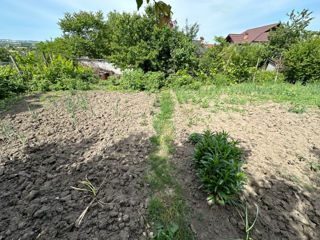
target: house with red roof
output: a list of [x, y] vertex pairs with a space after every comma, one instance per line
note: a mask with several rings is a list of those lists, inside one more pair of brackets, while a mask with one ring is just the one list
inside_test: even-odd
[[271, 30], [275, 30], [280, 24], [281, 23], [274, 23], [276, 24], [272, 24], [255, 28], [249, 29], [240, 34], [230, 34], [226, 37], [226, 41], [232, 43], [236, 43], [241, 44], [245, 42], [253, 43], [268, 42], [268, 37], [269, 33]]

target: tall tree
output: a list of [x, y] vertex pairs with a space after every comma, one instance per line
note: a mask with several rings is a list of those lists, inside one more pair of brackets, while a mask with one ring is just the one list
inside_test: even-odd
[[99, 11], [95, 13], [91, 12], [80, 11], [80, 12], [71, 14], [66, 12], [64, 18], [60, 19], [58, 23], [63, 33], [63, 37], [65, 41], [68, 41], [70, 45], [72, 45], [74, 49], [72, 50], [74, 57], [88, 56], [92, 58], [102, 58], [107, 56], [110, 52], [108, 41], [109, 37], [109, 32], [106, 24], [104, 18], [103, 13]]
[[304, 9], [300, 12], [293, 10], [288, 14], [289, 20], [284, 23], [280, 23], [280, 26], [276, 30], [271, 32], [269, 36], [269, 41], [270, 53], [274, 56], [278, 56], [278, 57], [288, 50], [289, 50], [292, 45], [296, 43], [301, 39], [306, 39], [311, 36], [312, 36], [312, 32], [306, 29], [310, 23], [313, 17], [311, 17], [312, 11], [311, 13], [308, 9]]

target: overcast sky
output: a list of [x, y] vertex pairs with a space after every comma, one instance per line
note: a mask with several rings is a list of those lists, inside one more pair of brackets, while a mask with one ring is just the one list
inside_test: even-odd
[[[240, 33], [247, 29], [287, 20], [286, 14], [293, 9], [300, 10], [306, 8], [312, 11], [314, 19], [309, 28], [313, 30], [320, 30], [320, 0], [214, 0], [162, 0], [172, 6], [173, 16], [178, 22], [179, 26], [184, 26], [186, 18], [191, 23], [197, 22], [200, 26], [198, 37], [203, 36], [206, 42], [213, 42], [214, 36], [225, 36], [229, 33]], [[119, 12], [131, 12], [136, 11], [136, 4], [135, 0], [0, 0], [0, 39], [31, 40], [48, 40], [62, 35], [57, 23], [59, 18], [63, 17], [65, 12], [72, 12], [81, 10], [92, 11], [102, 10], [105, 13], [115, 10]]]

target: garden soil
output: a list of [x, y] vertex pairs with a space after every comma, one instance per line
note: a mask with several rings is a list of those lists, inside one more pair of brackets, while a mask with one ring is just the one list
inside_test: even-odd
[[320, 238], [320, 172], [311, 168], [312, 163], [320, 164], [320, 111], [309, 109], [307, 113], [299, 114], [288, 112], [287, 106], [270, 102], [257, 106], [245, 106], [246, 112], [222, 111], [213, 113], [214, 106], [205, 109], [190, 105], [180, 105], [176, 103], [175, 119], [176, 135], [176, 151], [173, 158], [177, 165], [183, 188], [189, 190], [184, 192], [191, 210], [191, 226], [196, 234], [196, 239], [206, 240], [211, 239], [226, 239], [245, 238], [243, 221], [235, 207], [213, 205], [209, 206], [206, 200], [207, 195], [199, 190], [200, 183], [194, 172], [191, 158], [193, 147], [187, 140], [190, 133], [203, 131], [209, 128], [212, 132], [225, 130], [235, 139], [239, 141], [239, 146], [243, 149], [245, 162], [243, 168], [248, 178], [246, 189], [241, 197], [248, 209], [249, 223], [254, 221], [256, 210], [255, 203], [259, 209], [258, 221], [250, 232], [252, 239], [276, 240], [281, 239], [295, 240], [310, 239], [316, 240]]
[[[69, 96], [64, 93], [55, 93], [26, 97], [16, 103], [13, 108], [0, 114], [2, 126], [6, 126], [6, 134], [0, 133], [0, 239], [93, 239], [97, 240], [146, 239], [147, 226], [145, 217], [148, 188], [143, 180], [151, 147], [149, 138], [155, 134], [151, 123], [157, 111], [153, 106], [154, 96], [143, 93], [129, 93], [91, 91]], [[256, 203], [260, 210], [257, 222], [251, 232], [252, 239], [320, 239], [320, 172], [311, 169], [311, 163], [320, 164], [320, 111], [312, 110], [302, 114], [289, 113], [287, 107], [270, 102], [259, 106], [246, 106], [246, 112], [212, 112], [213, 106], [206, 109], [176, 103], [174, 116], [176, 152], [171, 156], [177, 165], [177, 175], [180, 180], [190, 211], [190, 227], [195, 233], [195, 238], [209, 240], [245, 237], [243, 224], [235, 207], [214, 205], [209, 206], [206, 200], [207, 195], [198, 189], [200, 184], [194, 172], [191, 158], [193, 147], [187, 140], [190, 133], [203, 131], [208, 128], [212, 131], [228, 131], [239, 143], [244, 152], [245, 163], [243, 168], [248, 178], [246, 189], [242, 196], [242, 200], [247, 203], [250, 221], [254, 219]], [[81, 191], [74, 188], [86, 188], [78, 181], [90, 181], [98, 191], [96, 198], [91, 192]], [[79, 226], [75, 222], [94, 198], [93, 204], [89, 208]]]
[[[1, 118], [8, 129], [8, 137], [1, 133], [0, 140], [0, 240], [35, 239], [106, 239], [110, 240], [129, 239], [144, 239], [145, 225], [145, 215], [147, 191], [142, 180], [150, 148], [150, 138], [154, 133], [152, 125], [153, 113], [150, 109], [154, 98], [143, 93], [124, 94], [124, 93], [95, 91], [69, 96], [47, 96], [47, 101], [38, 101], [45, 96], [34, 96], [28, 97], [16, 103], [14, 108], [2, 114]], [[78, 181], [90, 181], [98, 191], [97, 195], [85, 215], [79, 227], [75, 222], [95, 196], [90, 192], [77, 190], [73, 188], [86, 188]], [[73, 106], [75, 118], [72, 118], [72, 110], [67, 111], [67, 106]], [[20, 140], [24, 134], [25, 140], [24, 145]]]

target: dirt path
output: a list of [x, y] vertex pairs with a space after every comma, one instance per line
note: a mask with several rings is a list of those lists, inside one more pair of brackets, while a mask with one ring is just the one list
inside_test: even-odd
[[193, 132], [202, 132], [208, 128], [213, 131], [227, 130], [231, 136], [240, 141], [240, 147], [244, 150], [246, 162], [243, 168], [248, 177], [247, 188], [243, 195], [243, 199], [248, 203], [251, 220], [255, 212], [254, 203], [260, 207], [260, 215], [251, 235], [253, 239], [268, 239], [272, 240], [279, 239], [320, 239], [320, 205], [318, 200], [320, 196], [320, 172], [311, 170], [311, 162], [320, 164], [320, 116], [318, 112], [311, 111], [303, 114], [290, 113], [278, 104], [270, 103], [259, 106], [248, 106], [246, 112], [223, 112], [213, 113], [208, 109], [201, 109], [191, 105], [176, 105], [175, 113], [176, 141], [177, 146], [174, 158], [178, 167], [184, 189], [189, 189], [184, 193], [193, 212], [191, 224], [196, 234], [196, 239], [223, 239], [244, 237], [244, 227], [238, 214], [233, 207], [209, 206], [206, 202], [206, 195], [198, 190], [199, 182], [193, 170], [191, 158], [193, 148], [187, 141], [189, 134]]
[[[27, 108], [25, 100], [18, 102], [14, 109], [2, 114], [1, 118], [7, 129], [8, 137], [1, 133], [0, 138], [0, 239], [143, 239], [145, 206], [146, 190], [142, 181], [150, 144], [149, 138], [155, 133], [152, 126], [152, 108], [153, 97], [142, 93], [123, 94], [123, 93], [95, 91], [85, 93], [87, 109], [83, 107], [82, 99], [79, 95], [71, 97], [72, 101], [66, 97], [59, 98], [51, 103], [47, 101], [41, 103], [38, 98], [26, 98], [31, 110]], [[93, 194], [73, 189], [71, 187], [86, 187], [78, 182], [87, 179], [97, 188], [105, 178], [107, 180], [98, 193], [97, 199], [89, 209], [79, 227], [75, 227], [75, 221], [93, 198]], [[25, 139], [24, 145], [19, 139], [23, 135]], [[71, 110], [67, 106], [73, 106], [74, 118]]]

